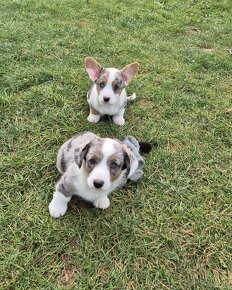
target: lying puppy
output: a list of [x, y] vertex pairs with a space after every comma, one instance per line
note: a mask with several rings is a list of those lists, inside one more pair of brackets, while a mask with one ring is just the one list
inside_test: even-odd
[[87, 100], [89, 105], [90, 113], [87, 119], [91, 122], [98, 122], [101, 116], [105, 115], [109, 115], [113, 116], [113, 120], [115, 124], [119, 125], [123, 125], [125, 123], [124, 114], [127, 102], [136, 98], [136, 94], [134, 94], [128, 98], [125, 89], [132, 80], [136, 74], [138, 70], [138, 63], [136, 62], [128, 65], [120, 71], [120, 70], [113, 68], [103, 68], [97, 61], [90, 57], [85, 58], [85, 66], [90, 78], [94, 83], [91, 88], [87, 94]]
[[72, 195], [77, 195], [90, 202], [97, 208], [105, 209], [109, 207], [110, 203], [108, 196], [113, 190], [124, 185], [128, 179], [136, 181], [143, 175], [144, 159], [140, 156], [139, 151], [148, 152], [152, 149], [149, 143], [139, 143], [134, 137], [130, 136], [126, 138], [122, 142], [116, 139], [106, 138], [101, 138], [91, 132], [87, 132], [74, 137], [63, 144], [59, 150], [57, 158], [57, 166], [58, 170], [62, 175], [56, 186], [53, 198], [49, 205], [49, 212], [52, 217], [57, 218], [64, 215], [67, 210], [67, 205], [70, 200]]

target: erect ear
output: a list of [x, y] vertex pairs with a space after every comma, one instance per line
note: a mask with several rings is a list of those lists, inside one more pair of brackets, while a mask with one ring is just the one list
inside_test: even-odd
[[124, 158], [122, 170], [126, 169], [126, 176], [128, 176], [130, 172], [130, 159], [128, 154], [125, 150], [124, 152]]
[[86, 156], [88, 152], [90, 147], [91, 147], [91, 142], [87, 144], [86, 144], [82, 150], [76, 149], [75, 152], [75, 158], [74, 156], [75, 161], [77, 164], [79, 168], [81, 168], [83, 160], [86, 160]]
[[85, 60], [85, 66], [91, 80], [94, 81], [99, 78], [99, 77], [101, 73], [101, 69], [102, 67], [94, 58], [90, 57], [86, 57]]
[[139, 65], [136, 61], [135, 63], [132, 63], [123, 68], [121, 71], [123, 78], [123, 80], [126, 86], [131, 82], [138, 71]]

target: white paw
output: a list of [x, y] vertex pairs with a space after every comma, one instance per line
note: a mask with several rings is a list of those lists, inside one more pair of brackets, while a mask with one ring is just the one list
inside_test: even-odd
[[100, 115], [89, 114], [89, 117], [88, 115], [87, 119], [89, 122], [97, 123], [100, 119]]
[[117, 117], [113, 117], [113, 120], [116, 125], [120, 125], [120, 126], [124, 125], [125, 121], [126, 120], [122, 117], [121, 116]]
[[54, 218], [58, 218], [62, 216], [66, 213], [67, 209], [67, 203], [63, 202], [59, 200], [57, 200], [53, 198], [54, 199], [50, 202], [49, 207], [49, 212], [51, 216], [52, 217]]
[[129, 101], [133, 101], [136, 97], [136, 94], [134, 92], [131, 96], [127, 97], [128, 102]]
[[94, 201], [93, 204], [96, 208], [105, 209], [107, 209], [110, 205], [110, 201], [108, 197], [104, 197], [104, 198]]

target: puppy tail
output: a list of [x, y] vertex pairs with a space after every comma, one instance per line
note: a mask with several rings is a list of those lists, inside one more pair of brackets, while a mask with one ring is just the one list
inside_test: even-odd
[[127, 101], [132, 101], [136, 98], [136, 94], [134, 92], [131, 96], [127, 97]]
[[144, 153], [149, 153], [151, 151], [152, 147], [151, 143], [145, 142], [139, 142], [139, 146], [140, 146], [139, 150]]

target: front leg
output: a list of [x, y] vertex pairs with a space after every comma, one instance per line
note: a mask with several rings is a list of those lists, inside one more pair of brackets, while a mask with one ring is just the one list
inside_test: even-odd
[[109, 207], [110, 205], [110, 201], [108, 197], [106, 196], [93, 202], [93, 204], [96, 208], [105, 209]]
[[98, 111], [94, 109], [92, 105], [89, 105], [90, 112], [88, 117], [87, 118], [88, 121], [91, 122], [96, 123], [100, 120], [100, 116], [101, 116], [99, 112]]
[[53, 195], [53, 198], [49, 205], [49, 211], [50, 215], [54, 218], [58, 218], [62, 216], [66, 213], [67, 209], [67, 205], [71, 198], [71, 196], [67, 197], [61, 192], [57, 190], [56, 190]]
[[56, 190], [54, 193], [53, 198], [49, 205], [49, 211], [51, 216], [55, 218], [61, 217], [62, 216], [66, 213], [67, 209], [67, 205], [70, 200], [72, 195], [75, 190], [72, 183], [69, 178], [69, 174], [67, 172], [63, 175], [62, 175], [60, 179], [56, 185]]
[[124, 108], [120, 109], [117, 113], [118, 114], [113, 115], [113, 120], [116, 125], [120, 125], [120, 126], [124, 125], [125, 121], [124, 116], [125, 109]]

